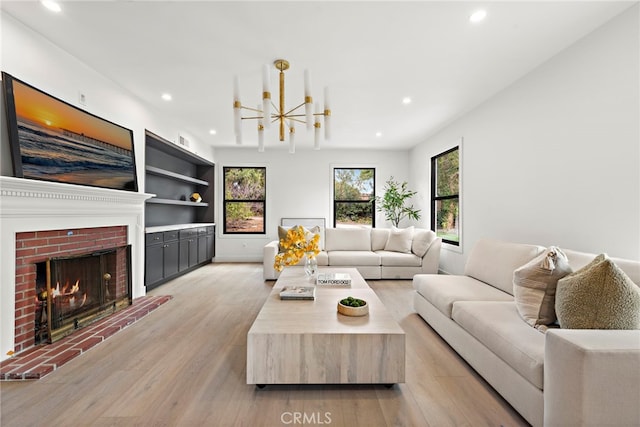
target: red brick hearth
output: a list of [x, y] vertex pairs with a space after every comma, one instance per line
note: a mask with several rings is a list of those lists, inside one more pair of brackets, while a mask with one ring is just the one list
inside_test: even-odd
[[132, 305], [120, 311], [50, 345], [41, 345], [34, 347], [0, 363], [0, 380], [23, 380], [38, 379], [52, 372], [81, 354], [102, 342], [112, 335], [137, 321], [171, 299], [171, 296], [146, 296], [134, 300]]

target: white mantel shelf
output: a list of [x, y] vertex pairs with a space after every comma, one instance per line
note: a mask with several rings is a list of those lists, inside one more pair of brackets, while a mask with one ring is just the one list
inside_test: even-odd
[[136, 298], [145, 295], [144, 278], [144, 213], [145, 201], [155, 195], [144, 193], [84, 186], [3, 176], [0, 176], [0, 360], [4, 360], [13, 348], [14, 342], [16, 233], [22, 232], [116, 226], [127, 226], [128, 243], [132, 245], [132, 297]]
[[0, 176], [0, 195], [2, 202], [0, 212], [3, 216], [12, 213], [5, 210], [14, 207], [12, 202], [24, 203], [24, 199], [33, 199], [41, 203], [45, 200], [53, 201], [57, 200], [65, 202], [70, 201], [112, 204], [125, 204], [130, 205], [142, 204], [148, 199], [154, 196], [153, 194], [76, 185], [3, 176]]

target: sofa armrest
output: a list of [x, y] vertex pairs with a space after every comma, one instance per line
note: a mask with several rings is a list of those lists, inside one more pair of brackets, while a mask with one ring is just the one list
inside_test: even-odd
[[277, 239], [266, 244], [263, 249], [263, 280], [277, 280], [280, 273], [273, 268], [274, 262], [279, 249], [279, 242]]
[[442, 239], [438, 236], [430, 245], [428, 249], [422, 259], [422, 273], [427, 274], [437, 274], [439, 270], [440, 255], [442, 243]]
[[545, 339], [544, 376], [544, 426], [574, 426], [636, 425], [640, 424], [640, 347], [640, 330], [581, 330], [553, 329], [547, 331]]

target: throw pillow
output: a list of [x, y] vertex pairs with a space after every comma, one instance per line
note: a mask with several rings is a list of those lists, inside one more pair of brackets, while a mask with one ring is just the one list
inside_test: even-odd
[[526, 323], [542, 332], [546, 332], [547, 326], [556, 321], [555, 304], [556, 289], [558, 280], [572, 272], [567, 257], [560, 248], [551, 246], [544, 253], [514, 271], [514, 295], [517, 311]]
[[403, 229], [399, 229], [394, 227], [390, 230], [389, 235], [384, 250], [386, 251], [390, 251], [406, 253], [410, 253], [411, 249], [414, 227], [413, 226]]
[[605, 254], [600, 254], [591, 262], [581, 269], [569, 275], [558, 281], [556, 300], [556, 312], [561, 328], [578, 329], [640, 329], [640, 288]]
[[432, 230], [422, 229], [415, 229], [414, 232], [412, 242], [412, 252], [416, 255], [421, 258], [425, 255], [427, 251], [435, 239], [435, 234]]
[[373, 251], [384, 250], [384, 248], [388, 239], [390, 229], [380, 228], [371, 228], [371, 250]]

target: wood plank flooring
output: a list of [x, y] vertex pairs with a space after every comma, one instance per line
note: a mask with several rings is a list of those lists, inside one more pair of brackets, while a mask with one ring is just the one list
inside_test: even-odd
[[151, 291], [151, 295], [171, 294], [173, 299], [144, 318], [41, 380], [21, 382], [4, 382], [0, 384], [0, 426], [270, 426], [295, 425], [368, 426], [528, 426], [526, 422], [451, 349], [412, 309], [412, 281], [372, 281], [368, 282], [405, 331], [407, 340], [406, 373], [407, 382], [388, 389], [383, 386], [360, 385], [336, 386], [269, 386], [262, 390], [246, 384], [246, 334], [275, 282], [263, 282], [261, 264], [215, 263], [199, 269]]

